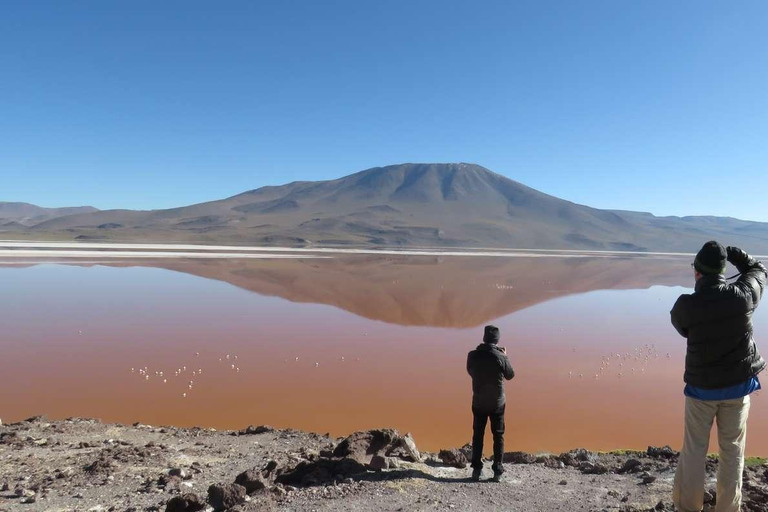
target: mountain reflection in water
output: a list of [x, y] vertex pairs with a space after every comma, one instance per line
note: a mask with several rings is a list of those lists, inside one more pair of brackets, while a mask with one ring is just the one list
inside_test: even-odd
[[169, 269], [225, 282], [262, 295], [279, 297], [295, 302], [331, 305], [366, 318], [400, 325], [463, 328], [475, 327], [539, 303], [562, 296], [607, 289], [642, 289], [655, 285], [678, 286], [691, 285], [687, 260], [679, 258], [626, 257], [622, 258], [543, 257], [517, 258], [491, 257], [397, 257], [359, 256], [317, 260], [160, 260], [135, 264]]

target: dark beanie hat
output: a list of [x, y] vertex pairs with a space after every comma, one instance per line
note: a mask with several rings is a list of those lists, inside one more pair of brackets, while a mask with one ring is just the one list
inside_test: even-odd
[[499, 330], [496, 326], [490, 325], [485, 326], [483, 341], [490, 344], [497, 344], [500, 339], [500, 334]]
[[722, 245], [715, 241], [710, 241], [705, 243], [696, 256], [694, 262], [694, 268], [702, 274], [709, 275], [721, 274], [725, 272], [727, 255], [726, 250]]

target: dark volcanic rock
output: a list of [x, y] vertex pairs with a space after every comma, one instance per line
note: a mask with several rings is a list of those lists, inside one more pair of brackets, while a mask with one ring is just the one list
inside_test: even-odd
[[386, 456], [399, 458], [411, 462], [421, 462], [421, 456], [410, 433], [406, 433], [406, 436], [398, 436], [391, 444], [386, 451]]
[[542, 455], [536, 457], [536, 463], [542, 464], [546, 467], [554, 469], [561, 469], [565, 467], [565, 464], [561, 461], [559, 457], [551, 455]]
[[181, 484], [181, 478], [177, 476], [165, 475], [161, 475], [158, 479], [157, 486], [162, 488], [177, 487]]
[[628, 473], [632, 473], [639, 472], [642, 464], [638, 459], [631, 458], [627, 460], [624, 464], [617, 472], [621, 474]]
[[596, 475], [608, 473], [608, 468], [604, 465], [597, 462], [585, 462], [580, 463], [578, 467], [581, 472], [585, 474], [596, 474]]
[[15, 432], [2, 432], [0, 435], [0, 444], [15, 445], [21, 445], [25, 443], [19, 435]]
[[276, 430], [272, 427], [268, 425], [255, 426], [251, 425], [237, 432], [236, 435], [252, 435], [268, 433], [275, 431]]
[[246, 489], [246, 493], [249, 494], [266, 489], [266, 483], [261, 471], [254, 469], [247, 470], [237, 475], [234, 483], [242, 486]]
[[364, 474], [367, 470], [366, 466], [353, 458], [343, 458], [341, 459], [320, 459], [316, 461], [304, 461], [300, 463], [293, 469], [277, 476], [276, 482], [284, 485], [303, 486], [318, 485], [331, 482], [335, 480]]
[[271, 478], [276, 471], [278, 467], [278, 463], [274, 460], [270, 460], [265, 466], [262, 470], [262, 475], [266, 478]]
[[443, 449], [438, 453], [438, 457], [441, 462], [446, 465], [458, 468], [466, 468], [469, 464], [469, 457], [461, 449]]
[[219, 484], [214, 484], [209, 487], [208, 492], [208, 500], [215, 511], [222, 511], [233, 507], [245, 501], [246, 491], [243, 486], [236, 484], [223, 485]]
[[579, 467], [581, 462], [597, 463], [597, 456], [593, 453], [583, 448], [579, 448], [562, 454], [558, 457], [566, 466]]
[[469, 462], [466, 456], [461, 450], [457, 449], [451, 449], [449, 450], [441, 450], [438, 455], [443, 464], [454, 467], [462, 469], [467, 467]]
[[334, 457], [350, 457], [362, 463], [368, 463], [373, 455], [376, 455], [390, 447], [391, 444], [400, 437], [399, 433], [395, 430], [391, 429], [375, 429], [377, 430], [361, 431], [353, 433], [336, 446], [333, 452]]
[[103, 458], [99, 458], [91, 463], [84, 467], [84, 471], [90, 475], [94, 475], [102, 473], [107, 473], [111, 472], [114, 468], [114, 463], [111, 461]]
[[100, 451], [96, 460], [90, 464], [84, 467], [85, 472], [91, 475], [96, 475], [111, 472], [117, 463], [125, 465], [139, 465], [152, 456], [151, 452], [145, 448], [140, 448], [132, 446], [128, 447], [124, 446], [115, 446], [104, 449]]
[[503, 462], [507, 463], [518, 464], [534, 464], [537, 460], [536, 456], [524, 452], [516, 451], [514, 452], [507, 452], [503, 454]]
[[372, 457], [370, 464], [369, 462], [369, 467], [374, 470], [380, 470], [388, 468], [388, 462], [386, 457], [380, 455], [376, 455]]
[[195, 512], [203, 510], [206, 508], [206, 502], [196, 494], [192, 493], [188, 493], [180, 496], [177, 496], [168, 501], [166, 508], [166, 512]]
[[472, 454], [472, 447], [471, 443], [467, 443], [459, 449], [464, 455], [465, 456], [467, 460], [471, 460]]
[[649, 446], [647, 450], [648, 457], [670, 459], [678, 457], [678, 453], [673, 450], [668, 446], [661, 447], [657, 447]]
[[179, 477], [181, 479], [187, 479], [189, 475], [181, 468], [173, 468], [171, 469], [170, 469], [168, 474], [171, 476]]

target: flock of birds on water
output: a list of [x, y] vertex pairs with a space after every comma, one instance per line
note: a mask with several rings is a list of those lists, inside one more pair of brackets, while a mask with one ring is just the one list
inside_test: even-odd
[[[165, 370], [155, 370], [153, 373], [146, 365], [142, 368], [138, 368], [133, 367], [130, 369], [131, 373], [136, 373], [146, 381], [148, 381], [153, 377], [162, 382], [162, 384], [167, 384], [169, 375], [166, 375]], [[237, 363], [238, 355], [227, 354], [217, 360], [220, 362], [229, 365], [229, 370], [235, 373], [242, 371]], [[193, 378], [202, 375], [203, 368], [189, 369], [184, 365], [175, 370], [173, 374], [174, 379], [180, 377], [184, 374], [190, 374]], [[181, 394], [181, 398], [187, 398], [189, 392], [191, 392], [196, 382], [192, 378], [186, 385], [187, 390]], [[200, 353], [196, 351], [195, 356], [199, 359]]]
[[[660, 355], [657, 350], [654, 344], [645, 344], [644, 346], [635, 348], [633, 352], [620, 353], [618, 352], [600, 356], [600, 361], [599, 368], [596, 373], [589, 375], [594, 380], [598, 380], [612, 374], [621, 379], [626, 376], [641, 375], [645, 373], [647, 367], [652, 361], [660, 359]], [[586, 379], [584, 373], [578, 373], [578, 376], [574, 371], [569, 371], [569, 378], [577, 377], [580, 380]], [[671, 353], [666, 353], [666, 359], [671, 361]], [[577, 352], [577, 348], [573, 346], [573, 353]]]
[[[646, 344], [641, 347], [636, 347], [633, 352], [622, 353], [618, 352], [601, 355], [599, 366], [596, 373], [592, 374], [577, 373], [573, 371], [568, 372], [569, 379], [585, 380], [586, 377], [598, 381], [612, 375], [619, 379], [627, 377], [643, 375], [651, 363], [661, 358], [655, 344]], [[189, 393], [194, 389], [195, 379], [203, 374], [203, 368], [190, 369], [183, 365], [173, 371], [173, 378], [177, 379], [185, 375], [189, 375], [193, 378], [187, 382], [185, 391], [181, 393], [181, 398], [187, 398]], [[164, 384], [168, 384], [170, 376], [163, 370], [157, 370], [151, 371], [148, 366], [138, 368], [134, 367], [130, 368], [131, 374], [138, 374], [145, 381], [149, 381], [153, 378]], [[218, 362], [223, 364], [226, 369], [234, 373], [240, 373], [241, 369], [238, 362], [238, 354], [226, 354], [218, 358]], [[665, 360], [672, 360], [671, 353], [666, 353]], [[342, 355], [338, 360], [343, 363], [348, 360]], [[320, 368], [320, 362], [314, 362], [314, 368]], [[296, 356], [293, 362], [298, 363], [301, 359]], [[200, 358], [200, 352], [195, 352], [195, 357]], [[282, 361], [287, 364], [290, 359], [286, 358]], [[572, 352], [577, 352], [575, 345]], [[361, 361], [358, 356], [355, 361]], [[761, 395], [758, 390], [756, 396]], [[367, 336], [367, 332], [362, 335]]]
[[[147, 366], [142, 367], [131, 367], [130, 372], [139, 376], [144, 381], [149, 381], [152, 379], [159, 381], [163, 384], [168, 384], [170, 375], [164, 370], [152, 370]], [[238, 355], [234, 354], [226, 354], [218, 358], [218, 362], [224, 364], [226, 369], [233, 373], [240, 373], [241, 369], [238, 362]], [[176, 379], [183, 376], [189, 375], [194, 378], [201, 376], [203, 373], [203, 369], [199, 367], [195, 369], [189, 368], [184, 364], [173, 371], [173, 378]], [[181, 393], [181, 398], [187, 398], [189, 393], [193, 390], [195, 383], [195, 379], [190, 379], [186, 385], [186, 390]], [[348, 360], [342, 355], [338, 360], [343, 363]], [[301, 359], [296, 356], [293, 362], [298, 363]], [[200, 359], [200, 352], [195, 352], [195, 357]], [[321, 363], [315, 362], [314, 367], [319, 368]], [[355, 361], [359, 362], [361, 357], [356, 357]], [[285, 358], [283, 362], [288, 363], [289, 359]], [[367, 332], [362, 335], [367, 336]]]

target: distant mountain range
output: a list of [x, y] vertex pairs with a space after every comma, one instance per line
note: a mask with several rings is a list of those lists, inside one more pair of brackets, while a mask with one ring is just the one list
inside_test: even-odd
[[60, 217], [71, 215], [97, 212], [97, 209], [89, 206], [77, 207], [51, 208], [44, 208], [32, 204], [19, 202], [0, 202], [0, 229], [6, 230], [13, 228], [25, 229], [41, 223], [45, 221]]
[[695, 252], [705, 240], [714, 239], [755, 252], [768, 253], [768, 224], [721, 217], [657, 217], [649, 213], [596, 209], [550, 196], [474, 164], [402, 164], [365, 170], [340, 179], [314, 182], [295, 182], [281, 186], [263, 187], [225, 199], [172, 209], [145, 211], [121, 210], [97, 210], [91, 207], [48, 209], [17, 203], [0, 203], [0, 235], [4, 238], [185, 242], [294, 246], [465, 247], [663, 251]]

